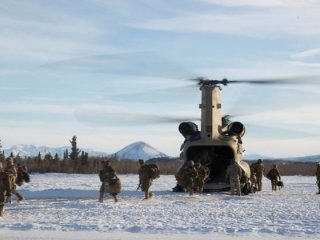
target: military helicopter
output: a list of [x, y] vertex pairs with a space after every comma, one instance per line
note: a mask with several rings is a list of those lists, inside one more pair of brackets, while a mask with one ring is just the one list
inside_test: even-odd
[[196, 81], [201, 91], [201, 102], [199, 106], [201, 110], [201, 127], [200, 132], [196, 123], [190, 122], [184, 122], [180, 123], [179, 128], [180, 133], [184, 136], [185, 140], [181, 147], [180, 159], [185, 163], [192, 160], [208, 166], [210, 170], [210, 174], [209, 179], [204, 186], [204, 190], [213, 191], [225, 190], [231, 187], [225, 182], [226, 168], [234, 161], [239, 164], [243, 171], [243, 176], [241, 180], [241, 186], [246, 187], [251, 174], [249, 164], [243, 160], [243, 155], [242, 138], [245, 133], [245, 125], [238, 121], [230, 121], [230, 115], [223, 116], [221, 111], [222, 107], [220, 96], [223, 86], [240, 83], [260, 85], [306, 84], [319, 84], [318, 80], [320, 76], [300, 76], [302, 77], [279, 78], [275, 78], [251, 80], [230, 80], [226, 79], [218, 80], [212, 80], [202, 77], [191, 79]]
[[222, 105], [220, 99], [221, 85], [225, 86], [230, 82], [226, 79], [220, 80], [210, 80], [202, 78], [197, 78], [201, 93], [201, 103], [199, 107], [201, 110], [201, 129], [199, 132], [197, 125], [192, 122], [184, 122], [180, 123], [179, 128], [180, 133], [184, 136], [185, 140], [181, 147], [180, 159], [186, 162], [193, 160], [209, 167], [210, 171], [209, 181], [204, 185], [204, 190], [224, 190], [229, 188], [229, 184], [225, 182], [226, 169], [233, 161], [237, 162], [243, 170], [244, 175], [240, 184], [245, 185], [250, 177], [250, 165], [243, 160], [243, 151], [241, 138], [245, 132], [245, 126], [240, 122], [230, 122], [227, 116], [223, 117], [221, 111]]

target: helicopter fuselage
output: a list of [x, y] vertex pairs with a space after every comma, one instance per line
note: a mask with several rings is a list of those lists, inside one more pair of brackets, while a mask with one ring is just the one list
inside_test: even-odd
[[249, 178], [250, 176], [250, 168], [248, 164], [242, 160], [243, 155], [242, 142], [241, 138], [243, 135], [245, 130], [243, 125], [239, 122], [230, 123], [229, 125], [223, 126], [220, 97], [221, 87], [215, 84], [205, 84], [200, 87], [202, 94], [202, 100], [199, 106], [201, 110], [201, 130], [200, 132], [196, 130], [190, 131], [184, 130], [180, 131], [186, 139], [183, 145], [180, 157], [185, 163], [191, 160], [195, 162], [199, 161], [203, 165], [209, 166], [210, 172], [209, 179], [204, 186], [204, 190], [221, 190], [229, 188], [229, 184], [225, 182], [226, 169], [234, 161], [240, 165], [244, 173], [244, 177]]

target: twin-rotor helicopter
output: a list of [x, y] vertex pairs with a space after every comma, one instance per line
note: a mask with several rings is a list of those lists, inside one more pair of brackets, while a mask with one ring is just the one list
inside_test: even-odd
[[192, 122], [184, 122], [180, 123], [179, 128], [180, 133], [184, 136], [185, 140], [181, 147], [181, 153], [180, 158], [185, 162], [192, 161], [200, 161], [201, 164], [209, 167], [210, 171], [209, 181], [204, 185], [204, 190], [222, 190], [227, 188], [230, 186], [225, 182], [226, 168], [234, 161], [238, 163], [243, 170], [245, 178], [246, 179], [250, 178], [250, 167], [243, 159], [242, 137], [245, 132], [245, 126], [240, 122], [230, 122], [228, 118], [222, 116], [221, 110], [222, 106], [220, 97], [221, 89], [222, 91], [221, 85], [226, 85], [230, 82], [226, 79], [220, 80], [209, 80], [201, 78], [197, 78], [201, 93], [201, 103], [199, 107], [201, 110], [201, 127], [198, 131], [198, 126]]
[[218, 80], [212, 80], [204, 78], [196, 78], [201, 91], [201, 102], [199, 106], [201, 110], [201, 126], [200, 131], [194, 122], [184, 122], [180, 123], [179, 128], [180, 133], [184, 136], [185, 140], [181, 147], [181, 151], [180, 158], [185, 162], [192, 161], [200, 161], [200, 163], [209, 167], [210, 173], [209, 179], [204, 186], [204, 190], [223, 190], [229, 188], [229, 184], [225, 182], [226, 171], [228, 166], [234, 162], [238, 163], [241, 167], [243, 171], [243, 176], [240, 181], [244, 187], [250, 177], [250, 167], [248, 163], [243, 160], [243, 154], [244, 150], [242, 146], [242, 138], [245, 133], [245, 126], [241, 122], [235, 121], [231, 121], [228, 115], [222, 117], [222, 106], [220, 96], [222, 90], [222, 86], [235, 83], [258, 84], [299, 84], [303, 83], [308, 84], [319, 84], [314, 80], [318, 78], [313, 76], [305, 81], [305, 77], [250, 80], [231, 80], [226, 79]]

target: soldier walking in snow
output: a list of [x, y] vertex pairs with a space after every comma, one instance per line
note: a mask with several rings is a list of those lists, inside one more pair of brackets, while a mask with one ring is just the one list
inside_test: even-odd
[[115, 169], [110, 165], [110, 161], [108, 159], [105, 163], [105, 164], [103, 169], [99, 171], [99, 177], [102, 184], [100, 188], [100, 191], [99, 202], [102, 203], [104, 199], [104, 195], [106, 192], [113, 196], [115, 202], [119, 201], [118, 200], [117, 196], [119, 192], [120, 194], [121, 188], [121, 184], [120, 180], [116, 175]]
[[273, 165], [273, 168], [268, 172], [266, 176], [267, 176], [267, 178], [271, 181], [272, 191], [277, 191], [277, 186], [278, 180], [281, 181], [281, 178], [280, 173], [277, 167], [277, 165]]
[[178, 184], [184, 188], [186, 192], [187, 192], [191, 195], [193, 195], [194, 190], [196, 186], [196, 182], [198, 178], [198, 174], [197, 170], [194, 165], [195, 165], [193, 160], [188, 160], [190, 161], [185, 162], [183, 166], [180, 169], [176, 176], [176, 178], [178, 182]]
[[158, 166], [155, 164], [146, 164], [144, 160], [140, 159], [139, 161], [140, 167], [138, 172], [139, 176], [139, 182], [137, 190], [140, 188], [145, 194], [145, 199], [150, 199], [152, 196], [152, 192], [149, 191], [150, 188], [154, 179], [159, 178], [160, 174]]
[[261, 159], [260, 158], [257, 162], [251, 165], [251, 169], [254, 173], [255, 171], [257, 188], [256, 190], [258, 191], [262, 191], [262, 177], [263, 179], [265, 169]]
[[320, 163], [317, 163], [316, 175], [318, 190], [318, 194], [320, 194]]
[[[12, 157], [8, 157], [6, 161], [6, 166], [4, 170], [8, 175], [10, 186], [10, 190], [18, 199], [18, 201], [23, 201], [24, 199], [24, 198], [21, 193], [19, 193], [16, 189], [16, 185], [17, 175], [18, 173], [16, 167], [14, 163], [14, 159]], [[7, 202], [11, 202], [11, 197], [7, 196], [6, 201]]]
[[3, 217], [3, 215], [5, 200], [6, 198], [10, 198], [11, 196], [10, 184], [9, 181], [8, 174], [5, 172], [4, 171], [2, 163], [0, 161], [0, 217]]
[[230, 184], [230, 189], [231, 195], [235, 195], [235, 190], [237, 193], [237, 195], [241, 196], [241, 191], [240, 180], [242, 176], [242, 170], [240, 166], [237, 162], [233, 160], [233, 161], [228, 167], [226, 171], [226, 177], [225, 175], [226, 181], [227, 183], [228, 179]]
[[195, 183], [195, 191], [201, 193], [203, 192], [204, 185], [207, 180], [208, 180], [210, 173], [209, 167], [202, 165], [199, 161], [195, 163], [195, 168], [197, 172], [197, 177]]

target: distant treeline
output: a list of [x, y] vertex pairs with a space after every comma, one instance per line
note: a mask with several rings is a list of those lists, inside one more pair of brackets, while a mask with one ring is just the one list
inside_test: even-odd
[[274, 164], [276, 164], [278, 168], [281, 175], [284, 176], [292, 176], [296, 175], [309, 176], [315, 176], [316, 168], [316, 163], [314, 162], [304, 162], [276, 161], [263, 161], [265, 168], [265, 173], [269, 173], [267, 172], [272, 168]]
[[[60, 173], [82, 173], [87, 174], [98, 173], [100, 169], [102, 169], [104, 162], [108, 160], [111, 161], [111, 165], [116, 169], [117, 173], [122, 174], [138, 173], [139, 165], [137, 160], [122, 159], [120, 160], [116, 158], [112, 157], [90, 157], [86, 155], [82, 155], [78, 158], [74, 159], [66, 157], [60, 159], [57, 155], [53, 158], [51, 154], [46, 154], [43, 158], [40, 154], [36, 157], [22, 157], [10, 155], [15, 159], [15, 163], [18, 164], [25, 165], [30, 173], [34, 172], [45, 173], [53, 172]], [[161, 170], [161, 174], [174, 174], [181, 165], [183, 163], [177, 159], [166, 159], [152, 159], [146, 162], [156, 162]], [[5, 167], [5, 159], [7, 158], [0, 154], [0, 160]]]
[[[72, 159], [65, 156], [62, 160], [58, 156], [52, 157], [49, 153], [43, 157], [40, 156], [23, 158], [19, 157], [15, 157], [16, 162], [27, 166], [30, 172], [35, 172], [46, 173], [50, 172], [65, 173], [83, 173], [88, 174], [97, 173], [103, 167], [103, 163], [107, 160], [111, 160], [111, 165], [115, 168], [118, 174], [127, 174], [138, 173], [139, 165], [137, 161], [126, 159], [119, 160], [113, 157], [90, 157], [87, 155], [79, 155], [80, 158]], [[316, 163], [303, 162], [277, 161], [269, 161], [263, 161], [265, 168], [265, 174], [271, 169], [274, 164], [277, 164], [280, 171], [281, 175], [286, 176], [298, 175], [309, 176], [314, 176], [316, 169]], [[183, 163], [182, 161], [177, 158], [174, 159], [170, 158], [162, 158], [160, 159], [152, 159], [146, 162], [157, 163], [162, 174], [175, 174]], [[255, 161], [245, 161], [251, 164]], [[4, 156], [0, 161], [5, 162]]]

